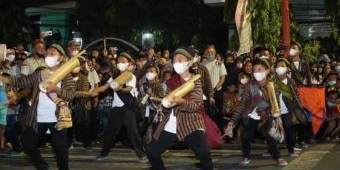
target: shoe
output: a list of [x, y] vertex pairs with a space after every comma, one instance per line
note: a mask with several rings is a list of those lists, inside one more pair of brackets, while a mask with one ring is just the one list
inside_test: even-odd
[[109, 155], [105, 155], [107, 156], [103, 155], [99, 154], [98, 156], [97, 154], [96, 160], [99, 161], [104, 161], [109, 158]]
[[308, 148], [309, 146], [307, 143], [303, 142], [301, 142], [300, 145], [302, 148]]
[[267, 151], [268, 152], [265, 152], [261, 155], [264, 157], [271, 157], [272, 155]]
[[240, 165], [246, 165], [250, 163], [250, 159], [246, 158], [247, 157], [242, 157], [240, 161], [239, 162]]
[[295, 146], [294, 151], [302, 151], [302, 149], [300, 148], [296, 148]]
[[69, 147], [69, 150], [73, 150], [74, 149], [74, 145], [72, 143]]
[[85, 151], [88, 152], [92, 152], [93, 150], [93, 148], [89, 146], [88, 147], [84, 147]]
[[138, 160], [138, 163], [147, 163], [148, 161], [148, 159], [145, 155], [144, 157], [140, 157]]
[[288, 164], [286, 160], [282, 158], [278, 158], [277, 161], [277, 165], [280, 166], [284, 166], [288, 165]]
[[295, 151], [294, 149], [294, 152], [289, 154], [290, 157], [297, 157], [302, 153], [299, 151]]

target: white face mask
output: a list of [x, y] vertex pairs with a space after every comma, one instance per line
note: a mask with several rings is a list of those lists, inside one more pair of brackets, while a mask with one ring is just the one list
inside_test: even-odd
[[188, 62], [184, 62], [180, 63], [174, 63], [173, 65], [174, 69], [177, 74], [183, 74], [188, 68]]
[[240, 80], [241, 84], [245, 84], [249, 82], [249, 79], [248, 78], [244, 78]]
[[242, 68], [243, 64], [241, 63], [237, 63], [239, 64], [236, 64], [237, 69], [238, 68]]
[[11, 61], [9, 62], [13, 62], [15, 59], [15, 55], [11, 54], [6, 56], [6, 60]]
[[80, 53], [76, 50], [71, 52], [71, 56], [75, 56], [79, 54]]
[[266, 72], [255, 72], [257, 73], [253, 73], [254, 77], [257, 81], [261, 81], [266, 78]]
[[115, 60], [117, 58], [117, 54], [114, 54], [113, 57]]
[[269, 57], [263, 55], [259, 57], [261, 58], [259, 59], [268, 59]]
[[276, 67], [276, 72], [278, 75], [282, 75], [286, 73], [287, 71], [287, 67], [278, 67], [277, 69]]
[[128, 68], [128, 63], [118, 63], [117, 66], [118, 69], [122, 72], [127, 70]]
[[146, 79], [150, 81], [154, 79], [155, 79], [155, 78], [157, 74], [155, 73], [149, 72], [147, 73], [146, 74]]
[[58, 57], [56, 56], [49, 56], [51, 55], [45, 57], [45, 62], [48, 67], [53, 67], [59, 64], [61, 62], [58, 61]]
[[289, 55], [292, 56], [296, 56], [298, 53], [298, 51], [294, 49], [291, 48], [289, 52]]
[[340, 66], [338, 64], [336, 67], [335, 65], [335, 70], [338, 72], [340, 72]]
[[79, 77], [73, 77], [74, 82], [75, 81], [78, 81], [79, 79]]

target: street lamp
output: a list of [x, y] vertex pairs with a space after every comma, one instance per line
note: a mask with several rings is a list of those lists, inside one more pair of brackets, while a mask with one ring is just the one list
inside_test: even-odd
[[145, 49], [153, 48], [155, 44], [154, 39], [154, 38], [153, 34], [149, 33], [143, 33], [142, 36], [142, 48]]

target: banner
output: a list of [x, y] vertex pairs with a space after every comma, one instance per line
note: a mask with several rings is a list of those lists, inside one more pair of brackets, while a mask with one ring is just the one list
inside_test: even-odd
[[247, 11], [247, 7], [249, 3], [249, 0], [238, 0], [238, 1], [235, 14], [235, 19], [236, 27], [238, 32], [240, 45], [238, 52], [238, 56], [239, 55], [250, 52], [250, 50], [253, 44], [252, 38], [251, 21], [251, 17], [249, 11]]

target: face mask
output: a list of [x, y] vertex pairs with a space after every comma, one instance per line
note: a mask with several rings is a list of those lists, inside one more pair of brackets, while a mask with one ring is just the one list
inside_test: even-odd
[[193, 58], [193, 62], [195, 63], [199, 62], [199, 60], [198, 56], [197, 56]]
[[328, 101], [327, 104], [329, 107], [332, 107], [336, 106], [336, 103], [335, 103]]
[[71, 52], [71, 56], [75, 56], [79, 54], [80, 53], [76, 50]]
[[261, 58], [259, 59], [268, 59], [268, 57], [263, 55], [259, 57]]
[[213, 61], [215, 57], [214, 55], [209, 55], [207, 58], [208, 61]]
[[284, 75], [287, 71], [287, 67], [279, 67], [277, 68], [276, 69], [276, 73], [279, 75]]
[[328, 84], [330, 86], [334, 86], [336, 83], [336, 81], [332, 80], [334, 81], [329, 81]]
[[258, 73], [253, 73], [254, 77], [257, 81], [261, 81], [266, 78], [266, 72], [256, 72]]
[[115, 60], [117, 58], [117, 54], [114, 54], [113, 57]]
[[323, 68], [322, 70], [322, 68], [318, 68], [318, 72], [321, 73], [322, 73]]
[[316, 68], [312, 68], [313, 72], [317, 72], [319, 70]]
[[79, 77], [73, 77], [74, 82], [75, 81], [78, 81], [79, 79]]
[[146, 79], [150, 81], [154, 79], [155, 79], [155, 78], [157, 74], [155, 73], [149, 72], [147, 73], [146, 74]]
[[73, 73], [79, 73], [81, 69], [80, 67], [76, 67], [72, 72]]
[[338, 72], [340, 72], [340, 66], [338, 64], [336, 67], [335, 65], [335, 70]]
[[290, 49], [289, 54], [291, 56], [296, 56], [298, 53], [298, 51], [294, 49]]
[[128, 63], [118, 63], [117, 66], [118, 69], [122, 72], [127, 70], [128, 68]]
[[188, 62], [185, 62], [181, 63], [174, 63], [173, 65], [174, 69], [177, 74], [183, 74], [188, 68]]
[[7, 60], [11, 62], [13, 62], [15, 58], [15, 55], [11, 54], [12, 55], [7, 55], [6, 57], [6, 61]]
[[241, 63], [239, 63], [235, 66], [238, 68], [242, 68], [243, 64]]
[[248, 78], [244, 78], [240, 80], [241, 84], [245, 84], [249, 82], [249, 79]]
[[48, 67], [53, 67], [59, 64], [61, 62], [58, 61], [58, 57], [56, 56], [46, 56], [45, 58], [45, 62]]

